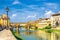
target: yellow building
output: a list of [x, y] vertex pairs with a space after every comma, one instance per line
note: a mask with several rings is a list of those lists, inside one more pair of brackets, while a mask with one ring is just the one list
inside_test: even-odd
[[39, 19], [37, 22], [36, 26], [39, 28], [43, 28], [49, 25], [50, 23], [51, 25], [51, 20], [48, 18], [44, 18], [46, 19]]
[[43, 19], [41, 18], [35, 21], [33, 21], [27, 22], [30, 24], [35, 26], [32, 27], [37, 27], [39, 30], [39, 28], [43, 28], [50, 25], [51, 23], [51, 22], [50, 18], [45, 18]]
[[[7, 15], [3, 14], [0, 16], [0, 25], [5, 26], [7, 26]], [[10, 24], [10, 18], [8, 18], [8, 27]]]

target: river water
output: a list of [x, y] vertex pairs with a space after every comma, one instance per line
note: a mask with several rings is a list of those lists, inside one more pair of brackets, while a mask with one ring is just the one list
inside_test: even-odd
[[60, 40], [60, 32], [54, 32], [50, 33], [40, 30], [22, 30], [20, 29], [18, 33], [18, 37], [19, 35], [22, 39], [23, 37], [23, 40]]

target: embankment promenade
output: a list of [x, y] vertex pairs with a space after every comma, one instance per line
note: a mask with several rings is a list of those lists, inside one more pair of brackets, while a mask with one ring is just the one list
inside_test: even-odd
[[11, 31], [9, 30], [4, 29], [3, 31], [0, 31], [0, 40], [17, 40], [13, 35]]

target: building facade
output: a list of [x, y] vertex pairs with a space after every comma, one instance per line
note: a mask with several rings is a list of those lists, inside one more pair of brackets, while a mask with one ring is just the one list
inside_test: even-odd
[[39, 28], [43, 28], [50, 25], [51, 23], [51, 22], [50, 18], [46, 18], [42, 19], [39, 19], [37, 22], [36, 26]]
[[10, 24], [10, 18], [7, 18], [7, 15], [3, 14], [0, 16], [0, 25], [5, 26], [7, 26], [7, 19], [8, 21], [8, 27]]
[[53, 14], [50, 19], [51, 19], [51, 25], [54, 26], [60, 26], [60, 13], [56, 13], [58, 14]]

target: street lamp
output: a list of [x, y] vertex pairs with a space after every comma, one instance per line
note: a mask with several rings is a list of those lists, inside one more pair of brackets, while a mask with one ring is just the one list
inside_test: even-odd
[[9, 28], [8, 25], [8, 13], [9, 9], [7, 5], [6, 9], [7, 15], [7, 30]]

